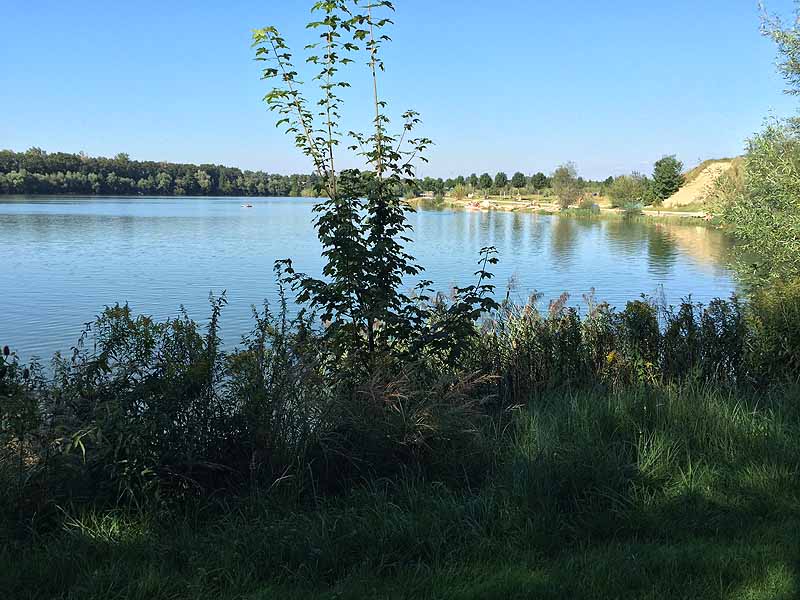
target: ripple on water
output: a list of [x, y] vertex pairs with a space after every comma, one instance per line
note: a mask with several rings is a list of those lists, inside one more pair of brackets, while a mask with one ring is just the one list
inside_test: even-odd
[[[176, 316], [182, 304], [193, 318], [204, 319], [209, 315], [208, 295], [226, 290], [229, 302], [223, 317], [223, 336], [232, 345], [250, 326], [251, 305], [277, 299], [272, 265], [276, 259], [292, 257], [298, 270], [319, 275], [323, 263], [311, 221], [313, 201], [306, 199], [249, 198], [254, 209], [241, 209], [242, 198], [83, 198], [17, 197], [0, 199], [0, 238], [4, 254], [0, 267], [0, 289], [4, 290], [0, 324], [0, 343], [9, 343], [23, 356], [49, 357], [57, 349], [68, 350], [86, 323], [106, 305], [129, 301], [133, 310], [162, 319]], [[642, 294], [662, 294], [672, 304], [691, 294], [697, 302], [731, 294], [737, 285], [725, 265], [731, 245], [719, 232], [696, 226], [626, 222], [619, 220], [586, 220], [522, 213], [422, 209], [410, 216], [415, 241], [411, 250], [441, 291], [473, 281], [480, 247], [495, 245], [501, 262], [493, 268], [499, 296], [504, 296], [509, 282], [513, 282], [512, 298], [524, 301], [534, 290], [543, 293], [545, 302], [569, 291], [573, 305], [583, 305], [583, 296], [595, 287], [597, 297], [618, 306]]]

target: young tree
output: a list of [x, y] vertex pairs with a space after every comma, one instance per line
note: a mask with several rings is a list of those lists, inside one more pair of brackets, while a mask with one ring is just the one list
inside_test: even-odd
[[526, 179], [524, 174], [520, 172], [516, 172], [512, 177], [511, 182], [512, 187], [519, 189], [525, 187], [526, 183]]
[[[403, 278], [419, 276], [422, 269], [405, 249], [411, 228], [405, 213], [411, 208], [399, 198], [399, 191], [414, 178], [414, 165], [432, 141], [411, 136], [421, 120], [415, 111], [404, 112], [401, 133], [391, 133], [386, 101], [379, 96], [378, 74], [386, 71], [382, 56], [382, 45], [390, 39], [382, 31], [392, 21], [377, 14], [395, 9], [389, 0], [315, 1], [311, 12], [320, 18], [307, 26], [321, 31], [319, 43], [305, 47], [311, 51], [306, 62], [320, 69], [315, 79], [322, 99], [309, 101], [287, 43], [274, 26], [256, 30], [253, 35], [257, 60], [267, 62], [262, 78], [277, 80], [277, 84], [265, 97], [268, 107], [279, 115], [277, 126], [286, 126], [298, 149], [311, 160], [326, 199], [315, 207], [315, 224], [325, 260], [321, 279], [296, 272], [290, 258], [275, 263], [297, 292], [297, 301], [313, 306], [327, 325], [323, 339], [335, 353], [333, 364], [347, 372], [374, 372], [393, 358], [415, 356], [426, 348], [454, 352], [474, 328], [473, 324], [480, 312], [497, 306], [488, 295], [493, 288], [484, 282], [486, 265], [496, 261], [493, 248], [484, 249], [481, 277], [476, 285], [456, 289], [455, 299], [432, 320], [429, 281], [418, 283], [415, 298], [402, 291]], [[349, 147], [368, 167], [367, 171], [340, 170], [337, 149], [342, 139], [339, 123], [342, 103], [337, 90], [351, 86], [340, 75], [342, 68], [364, 53], [372, 98], [371, 133], [349, 132], [353, 142]], [[440, 189], [445, 183], [439, 178], [435, 186]]]
[[562, 165], [558, 167], [552, 176], [552, 184], [553, 190], [558, 198], [561, 208], [565, 209], [576, 203], [582, 194], [583, 186], [582, 181], [578, 178], [576, 169], [574, 164], [570, 162]]
[[654, 164], [653, 181], [653, 191], [656, 197], [663, 199], [668, 198], [678, 191], [684, 182], [684, 178], [682, 174], [683, 167], [683, 163], [673, 155], [663, 157]]

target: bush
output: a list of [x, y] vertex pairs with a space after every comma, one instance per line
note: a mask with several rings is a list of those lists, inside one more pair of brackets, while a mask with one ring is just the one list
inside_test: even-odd
[[1, 477], [10, 493], [3, 495], [4, 501], [28, 498], [31, 513], [66, 499], [128, 505], [174, 502], [247, 487], [255, 491], [281, 486], [294, 493], [344, 488], [368, 477], [395, 476], [405, 471], [452, 482], [481, 480], [490, 461], [480, 425], [482, 403], [476, 389], [486, 384], [484, 375], [450, 374], [409, 363], [399, 372], [389, 363], [366, 378], [356, 378], [336, 362], [337, 351], [328, 346], [304, 313], [289, 321], [284, 302], [278, 315], [254, 311], [255, 326], [236, 351], [224, 352], [217, 332], [225, 299], [212, 299], [212, 315], [205, 332], [187, 316], [158, 324], [148, 317], [134, 317], [127, 306], [111, 306], [86, 329], [70, 358], [55, 356], [52, 380], [21, 366], [11, 353], [0, 360], [0, 423]]
[[800, 278], [785, 282], [777, 282], [756, 292], [750, 304], [748, 341], [751, 376], [762, 385], [772, 382], [786, 381], [795, 383], [800, 381], [800, 316]]
[[800, 139], [796, 125], [774, 123], [749, 141], [742, 174], [723, 179], [717, 186], [714, 205], [725, 225], [740, 241], [736, 248], [739, 256], [739, 270], [748, 282], [758, 284], [772, 280], [800, 276]]
[[649, 197], [650, 191], [650, 183], [645, 176], [638, 173], [633, 173], [630, 175], [625, 175], [615, 178], [609, 189], [608, 194], [611, 200], [611, 207], [617, 208], [644, 204]]
[[642, 208], [640, 204], [626, 204], [623, 208], [623, 214], [624, 218], [629, 219], [643, 215], [642, 214]]
[[734, 383], [743, 382], [745, 353], [745, 339], [747, 331], [744, 309], [736, 296], [727, 301], [714, 300], [707, 307], [687, 301], [683, 302], [677, 312], [669, 312], [663, 338], [663, 372], [668, 379], [684, 380], [690, 378], [699, 378], [705, 381]]
[[42, 380], [36, 369], [22, 366], [17, 357], [8, 346], [4, 346], [0, 355], [0, 485], [4, 491], [0, 496], [0, 508], [4, 515], [12, 515], [22, 510], [24, 504], [38, 503], [37, 495], [29, 484], [30, 475], [40, 470], [39, 450], [41, 446], [41, 437], [46, 426], [39, 404], [42, 391]]
[[581, 198], [578, 207], [580, 210], [594, 213], [599, 212], [599, 208], [591, 196], [586, 195]]

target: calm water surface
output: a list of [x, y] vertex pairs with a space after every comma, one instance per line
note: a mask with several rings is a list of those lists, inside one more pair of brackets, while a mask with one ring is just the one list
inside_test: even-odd
[[[313, 200], [278, 198], [245, 199], [227, 198], [0, 197], [0, 345], [9, 344], [22, 356], [47, 358], [57, 350], [68, 351], [85, 324], [106, 305], [128, 302], [134, 311], [162, 319], [175, 316], [182, 304], [196, 320], [208, 317], [208, 295], [226, 290], [229, 304], [223, 315], [223, 336], [233, 346], [250, 327], [251, 305], [276, 298], [272, 264], [275, 259], [292, 257], [298, 270], [318, 275], [322, 266], [320, 249], [311, 223]], [[545, 301], [568, 291], [572, 304], [583, 305], [583, 295], [595, 287], [597, 297], [619, 306], [643, 293], [662, 296], [671, 304], [690, 294], [698, 302], [727, 296], [736, 289], [735, 279], [726, 266], [731, 243], [717, 231], [694, 225], [650, 224], [597, 219], [581, 220], [534, 214], [423, 209], [411, 216], [415, 241], [411, 249], [439, 290], [473, 282], [479, 248], [489, 245], [497, 246], [501, 263], [494, 269], [499, 296], [505, 296], [507, 284], [512, 281], [512, 297], [523, 302], [534, 290], [544, 294]], [[247, 201], [255, 207], [241, 207]]]

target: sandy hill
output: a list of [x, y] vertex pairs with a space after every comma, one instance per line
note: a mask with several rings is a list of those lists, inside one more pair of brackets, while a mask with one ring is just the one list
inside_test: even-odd
[[691, 205], [702, 205], [705, 201], [719, 177], [728, 171], [733, 167], [735, 159], [723, 159], [719, 160], [710, 160], [704, 162], [687, 173], [685, 177], [686, 181], [683, 187], [671, 197], [665, 200], [663, 206], [667, 208]]

